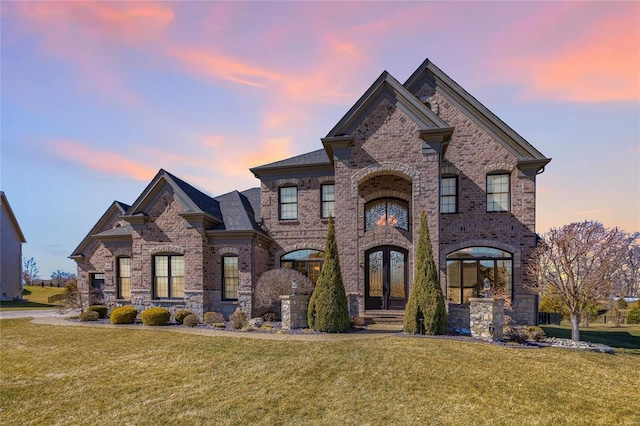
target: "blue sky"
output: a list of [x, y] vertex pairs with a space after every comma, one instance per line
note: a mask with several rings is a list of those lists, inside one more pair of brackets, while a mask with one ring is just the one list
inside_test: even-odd
[[23, 248], [25, 258], [34, 257], [44, 278], [57, 269], [75, 272], [75, 263], [66, 259], [114, 199], [131, 204], [161, 167], [213, 196], [259, 185], [248, 168], [321, 148], [320, 141], [385, 69], [403, 83], [427, 57], [553, 161], [538, 179], [537, 232], [587, 219], [640, 232], [640, 4], [636, 2], [382, 2], [378, 3], [264, 2], [48, 2], [1, 2], [1, 183], [28, 241]]

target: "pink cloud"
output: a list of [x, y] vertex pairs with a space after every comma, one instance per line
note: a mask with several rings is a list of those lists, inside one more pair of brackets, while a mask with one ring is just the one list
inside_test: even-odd
[[[499, 35], [508, 39], [500, 44], [493, 58], [498, 68], [497, 76], [524, 87], [522, 95], [526, 98], [562, 100], [576, 102], [640, 101], [640, 22], [638, 18], [640, 6], [636, 4], [608, 4], [605, 10], [590, 4], [563, 4], [535, 16], [518, 27], [510, 27]], [[565, 42], [558, 41], [558, 34], [572, 32], [571, 36], [562, 37]], [[580, 26], [574, 29], [576, 22], [580, 22]]]
[[134, 161], [122, 154], [96, 149], [82, 142], [70, 140], [63, 140], [50, 143], [48, 147], [52, 155], [63, 161], [80, 166], [87, 169], [97, 171], [111, 175], [115, 175], [127, 177], [142, 181], [146, 181], [151, 179], [156, 174], [157, 170], [152, 169], [145, 165]]
[[188, 72], [198, 75], [226, 80], [233, 82], [251, 86], [263, 87], [270, 81], [282, 79], [283, 76], [270, 70], [251, 65], [243, 61], [209, 50], [200, 48], [174, 45], [167, 48], [167, 53], [181, 64]]

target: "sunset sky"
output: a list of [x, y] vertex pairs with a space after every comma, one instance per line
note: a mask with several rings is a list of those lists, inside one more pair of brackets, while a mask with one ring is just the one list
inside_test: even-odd
[[25, 258], [34, 257], [44, 279], [57, 269], [76, 273], [75, 263], [67, 258], [114, 199], [131, 204], [161, 167], [213, 196], [260, 185], [248, 168], [322, 148], [320, 141], [385, 69], [403, 83], [427, 57], [552, 161], [538, 178], [537, 232], [588, 218], [630, 231], [640, 231], [640, 2], [330, 2], [2, 2], [1, 6], [1, 185], [28, 241], [23, 247]]

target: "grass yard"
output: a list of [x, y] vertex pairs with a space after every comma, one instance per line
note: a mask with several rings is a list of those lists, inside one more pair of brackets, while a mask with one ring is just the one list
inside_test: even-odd
[[23, 297], [24, 300], [20, 301], [14, 301], [2, 302], [0, 305], [0, 310], [6, 311], [10, 311], [32, 309], [50, 309], [55, 308], [59, 305], [57, 303], [52, 304], [48, 303], [48, 297], [66, 293], [66, 288], [31, 286], [24, 286]]
[[[640, 327], [636, 326], [616, 327], [602, 327], [593, 326], [589, 327], [580, 327], [580, 339], [583, 341], [589, 341], [593, 343], [601, 343], [616, 348], [616, 352], [626, 352], [640, 355]], [[566, 338], [571, 339], [571, 325], [556, 326], [552, 325], [541, 325], [547, 335], [553, 337]]]
[[28, 286], [24, 286], [23, 298], [33, 303], [48, 304], [48, 297], [60, 294], [64, 294], [67, 290], [63, 287], [54, 287]]
[[187, 425], [286, 425], [290, 424], [357, 425], [435, 425], [486, 424], [549, 425], [640, 424], [639, 356], [631, 354], [609, 355], [550, 348], [540, 349], [520, 349], [441, 339], [388, 337], [326, 341], [276, 341], [191, 335], [151, 329], [72, 327], [40, 325], [24, 320], [0, 320], [0, 425], [182, 424]]

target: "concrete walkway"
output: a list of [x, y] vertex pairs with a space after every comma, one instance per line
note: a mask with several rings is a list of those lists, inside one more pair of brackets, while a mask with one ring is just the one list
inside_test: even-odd
[[75, 314], [67, 312], [62, 314], [58, 309], [32, 309], [30, 310], [14, 310], [6, 311], [4, 310], [0, 311], [0, 321], [1, 319], [32, 318], [40, 318], [47, 317], [62, 318], [71, 315]]
[[[85, 327], [100, 328], [104, 329], [161, 331], [215, 337], [244, 338], [267, 340], [296, 341], [337, 341], [389, 337], [401, 331], [401, 326], [378, 324], [371, 325], [365, 330], [347, 333], [332, 333], [310, 334], [302, 333], [288, 334], [256, 332], [240, 332], [217, 330], [207, 328], [189, 327], [174, 325], [152, 327], [139, 324], [128, 325], [124, 324], [119, 325], [99, 323], [70, 321], [66, 319], [69, 314], [60, 315], [57, 311], [44, 310], [45, 314], [40, 311], [38, 316], [26, 315], [7, 317], [3, 315], [0, 319], [33, 317], [32, 323], [56, 326]], [[38, 311], [16, 311], [6, 312], [6, 314], [12, 313], [39, 312]]]

